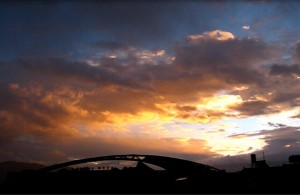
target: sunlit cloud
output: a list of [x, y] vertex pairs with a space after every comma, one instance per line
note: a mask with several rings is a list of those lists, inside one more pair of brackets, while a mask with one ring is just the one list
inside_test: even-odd
[[234, 87], [234, 90], [239, 91], [241, 91], [249, 89], [250, 88], [246, 86], [243, 86], [239, 87]]
[[240, 96], [238, 95], [220, 95], [220, 96], [208, 98], [205, 98], [201, 101], [203, 101], [203, 105], [197, 105], [198, 109], [204, 108], [212, 110], [217, 110], [224, 111], [228, 110], [228, 107], [234, 105], [243, 103], [242, 102], [242, 100]]
[[243, 28], [241, 29], [247, 30], [251, 29], [249, 28], [251, 27], [246, 25], [241, 27]]
[[[147, 12], [143, 17], [120, 17], [120, 21], [134, 21], [132, 27], [144, 27], [137, 35], [133, 29], [127, 29], [127, 23], [120, 22], [113, 17], [109, 17], [112, 23], [117, 23], [120, 28], [111, 34], [108, 33], [113, 24], [100, 22], [94, 33], [82, 36], [85, 42], [75, 54], [45, 57], [19, 58], [0, 61], [0, 116], [1, 144], [13, 152], [0, 151], [0, 159], [5, 157], [24, 158], [20, 155], [28, 150], [39, 160], [66, 160], [72, 158], [81, 158], [86, 156], [124, 153], [150, 153], [177, 156], [191, 156], [195, 160], [231, 155], [246, 154], [264, 149], [271, 153], [275, 149], [296, 151], [298, 139], [292, 136], [298, 135], [300, 96], [299, 79], [300, 75], [299, 56], [299, 45], [295, 40], [290, 48], [286, 49], [279, 43], [275, 45], [263, 36], [255, 36], [243, 37], [235, 28], [207, 24], [208, 28], [193, 27], [193, 31], [177, 31], [176, 39], [168, 43], [162, 37], [164, 29], [170, 33], [172, 25], [152, 23], [153, 12]], [[291, 63], [284, 63], [282, 53], [289, 53]], [[97, 36], [98, 28], [109, 34]], [[251, 28], [246, 25], [241, 28], [247, 31]], [[88, 23], [81, 29], [91, 28]], [[208, 30], [210, 29], [227, 29], [225, 30]], [[36, 148], [28, 148], [34, 144]], [[141, 18], [147, 19], [146, 24]], [[136, 36], [139, 41], [133, 41]], [[36, 159], [32, 154], [30, 159]], [[123, 28], [128, 30], [120, 32]]]
[[195, 41], [199, 41], [209, 39], [221, 41], [225, 41], [232, 40], [235, 38], [233, 34], [229, 32], [218, 30], [213, 30], [215, 31], [204, 32], [203, 34], [197, 35], [189, 35], [187, 38], [187, 40], [192, 42]]
[[[210, 139], [209, 141], [209, 145], [212, 149], [212, 151], [216, 152], [223, 155], [236, 155], [245, 154], [260, 150], [266, 145], [265, 141], [256, 137], [248, 137], [250, 136], [239, 134], [241, 135], [232, 136], [227, 138], [219, 139]], [[251, 148], [251, 150], [250, 151], [247, 149]]]

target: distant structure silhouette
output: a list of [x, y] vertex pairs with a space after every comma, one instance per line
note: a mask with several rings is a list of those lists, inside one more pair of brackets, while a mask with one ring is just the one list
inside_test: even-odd
[[256, 167], [256, 155], [255, 154], [251, 154], [251, 167], [254, 168]]
[[266, 160], [262, 160], [258, 161], [256, 159], [256, 154], [251, 154], [251, 167], [254, 168], [265, 168], [269, 167], [266, 162]]
[[[241, 171], [228, 173], [224, 170], [220, 170], [211, 166], [182, 159], [153, 155], [127, 154], [129, 155], [114, 155], [89, 158], [71, 161], [53, 165], [34, 171], [27, 171], [10, 173], [6, 183], [0, 187], [0, 193], [95, 193], [118, 194], [131, 193], [129, 194], [141, 193], [143, 194], [148, 193], [173, 194], [183, 193], [187, 194], [204, 193], [208, 194], [229, 193], [233, 194], [240, 193], [251, 193], [255, 194], [260, 193], [300, 193], [299, 182], [296, 178], [300, 175], [300, 155], [293, 155], [288, 158], [290, 163], [277, 167], [269, 167], [265, 159], [257, 161], [255, 153], [250, 155], [251, 161], [251, 167], [242, 169]], [[69, 166], [101, 161], [115, 161], [113, 160], [137, 161], [136, 167], [124, 167], [123, 169], [107, 166], [93, 169], [88, 167], [73, 168]], [[163, 170], [154, 170], [146, 164], [152, 164], [164, 168]]]
[[206, 165], [186, 160], [176, 158], [154, 155], [145, 155], [133, 154], [129, 154], [127, 155], [116, 155], [104, 156], [89, 158], [78, 160], [71, 161], [59, 164], [57, 164], [38, 170], [41, 172], [47, 172], [73, 165], [98, 161], [107, 161], [118, 160], [135, 161], [149, 163], [163, 168], [171, 172], [177, 176], [185, 176], [188, 174], [194, 173], [195, 171], [200, 172], [220, 172], [222, 171], [218, 169], [211, 166]]

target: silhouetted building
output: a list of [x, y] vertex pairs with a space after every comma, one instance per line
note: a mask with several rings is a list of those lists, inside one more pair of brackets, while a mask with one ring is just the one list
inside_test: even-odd
[[256, 156], [255, 154], [251, 154], [251, 164], [252, 168], [267, 168], [269, 167], [266, 162], [265, 160], [256, 161], [258, 160], [256, 160]]
[[251, 154], [251, 167], [254, 168], [256, 167], [256, 155], [255, 154]]
[[300, 163], [300, 155], [291, 155], [293, 156], [289, 156], [289, 163]]

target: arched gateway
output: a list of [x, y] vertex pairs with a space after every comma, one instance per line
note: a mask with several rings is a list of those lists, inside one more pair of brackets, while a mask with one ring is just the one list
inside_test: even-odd
[[[231, 180], [227, 180], [227, 175], [225, 172], [210, 166], [182, 159], [162, 156], [133, 154], [117, 155], [104, 156], [75, 160], [49, 166], [36, 171], [23, 172], [12, 174], [6, 189], [17, 189], [13, 192], [42, 193], [98, 193], [118, 194], [131, 193], [180, 193], [219, 192], [218, 189], [225, 189], [228, 184]], [[113, 160], [124, 161], [134, 161], [138, 162], [136, 167], [125, 169], [97, 170], [91, 169], [63, 169], [70, 166], [85, 163], [104, 161], [115, 161]], [[156, 165], [166, 170], [152, 170], [143, 163]], [[217, 188], [214, 186], [220, 186]]]
[[103, 156], [83, 159], [71, 161], [46, 167], [40, 170], [40, 172], [47, 172], [62, 168], [69, 166], [85, 163], [92, 162], [102, 161], [121, 160], [134, 161], [143, 162], [155, 165], [163, 168], [171, 172], [180, 174], [185, 173], [201, 172], [205, 173], [214, 172], [218, 172], [222, 171], [218, 169], [210, 166], [195, 162], [176, 158], [162, 156], [152, 155], [143, 155], [133, 154], [129, 154], [127, 155], [117, 155]]

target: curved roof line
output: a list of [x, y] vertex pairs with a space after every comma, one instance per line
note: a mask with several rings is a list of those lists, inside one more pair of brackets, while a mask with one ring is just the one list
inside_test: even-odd
[[138, 161], [148, 163], [159, 166], [167, 170], [168, 171], [179, 173], [192, 173], [196, 171], [207, 172], [219, 172], [220, 170], [216, 168], [210, 166], [195, 162], [176, 158], [170, 157], [161, 156], [153, 155], [145, 155], [131, 154], [127, 154], [125, 155], [113, 155], [96, 157], [88, 158], [66, 162], [58, 164], [56, 164], [43, 168], [38, 171], [43, 172], [47, 172], [62, 168], [73, 165], [85, 163], [98, 161], [117, 160], [121, 160]]

